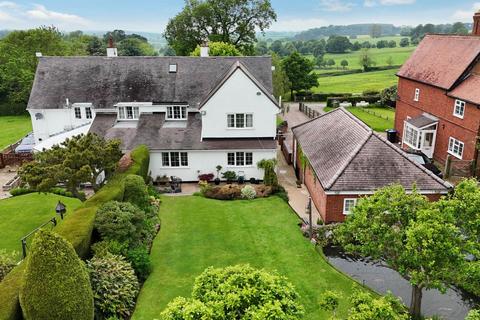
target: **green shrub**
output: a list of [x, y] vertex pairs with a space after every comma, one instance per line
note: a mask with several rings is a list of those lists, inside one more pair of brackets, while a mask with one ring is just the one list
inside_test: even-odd
[[142, 176], [146, 182], [148, 177], [148, 173], [150, 157], [149, 151], [148, 147], [144, 145], [139, 145], [135, 149], [131, 151], [131, 158], [134, 162], [126, 172], [128, 174], [136, 174]]
[[262, 159], [257, 163], [257, 167], [264, 170], [264, 177], [263, 181], [265, 185], [274, 187], [278, 185], [278, 181], [277, 176], [275, 172], [275, 168], [277, 163], [277, 159]]
[[[303, 318], [303, 308], [299, 301], [299, 296], [292, 285], [284, 277], [261, 270], [254, 269], [248, 265], [237, 265], [222, 269], [208, 268], [195, 280], [191, 299], [174, 299], [162, 313], [162, 319], [288, 319], [293, 320]], [[194, 312], [198, 310], [198, 315]]]
[[95, 223], [95, 227], [99, 232], [103, 240], [114, 240], [126, 243], [136, 243], [141, 241], [141, 235], [143, 227], [143, 222], [145, 219], [145, 215], [143, 211], [131, 204], [127, 202], [109, 201], [99, 208], [96, 214]]
[[108, 255], [104, 257], [94, 257], [86, 263], [89, 271], [91, 284], [94, 294], [94, 301], [96, 314], [99, 318], [104, 319], [111, 317], [128, 318], [131, 314], [134, 308], [135, 300], [139, 290], [139, 284], [132, 267], [129, 262], [125, 261], [125, 257], [114, 255]]
[[93, 296], [84, 262], [79, 259], [71, 244], [60, 236], [52, 232], [44, 230], [39, 230], [33, 239], [29, 254], [27, 258], [26, 267], [20, 292], [20, 300], [25, 320], [33, 319], [37, 320], [48, 319], [94, 319]]
[[141, 246], [128, 250], [126, 257], [131, 264], [133, 268], [138, 279], [142, 282], [146, 280], [151, 271], [150, 256], [146, 247], [145, 246]]
[[137, 175], [130, 174], [125, 177], [124, 184], [125, 185], [124, 190], [124, 201], [129, 202], [137, 206], [143, 210], [149, 209], [150, 205], [149, 197], [147, 188], [143, 179], [141, 176]]
[[480, 310], [471, 310], [468, 314], [466, 318], [464, 319], [467, 320], [480, 320]]
[[241, 190], [241, 192], [242, 198], [247, 199], [253, 199], [256, 197], [256, 193], [255, 188], [250, 185], [245, 185]]
[[6, 249], [0, 249], [0, 282], [4, 279], [9, 272], [16, 266], [18, 259], [18, 252], [14, 251], [15, 252], [7, 252]]
[[18, 196], [22, 195], [36, 192], [35, 190], [28, 188], [21, 187], [17, 187], [9, 191], [12, 196]]
[[235, 172], [233, 171], [226, 171], [222, 173], [222, 178], [227, 180], [228, 181], [233, 181], [237, 179], [237, 176]]
[[[65, 189], [63, 188], [55, 187], [51, 189], [50, 190], [49, 192], [54, 194], [61, 195], [67, 197], [74, 197], [72, 193], [73, 192], [68, 191]], [[86, 198], [84, 192], [79, 191], [80, 197]]]
[[283, 200], [288, 203], [289, 202], [289, 198], [288, 193], [284, 187], [280, 185], [278, 185], [274, 188], [273, 193], [274, 194], [279, 197]]
[[128, 250], [128, 245], [125, 243], [121, 243], [115, 240], [103, 240], [93, 244], [91, 248], [94, 255], [98, 257], [103, 257], [109, 254], [120, 255], [121, 255], [125, 256]]

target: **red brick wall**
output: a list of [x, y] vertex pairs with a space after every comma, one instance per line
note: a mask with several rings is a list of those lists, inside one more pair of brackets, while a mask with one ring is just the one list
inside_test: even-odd
[[[467, 103], [463, 120], [453, 115], [455, 99], [447, 96], [445, 90], [437, 88], [409, 80], [400, 78], [398, 88], [398, 96], [396, 108], [395, 123], [395, 127], [399, 134], [400, 142], [403, 135], [403, 131], [404, 121], [408, 116], [413, 117], [420, 115], [424, 112], [429, 113], [439, 118], [434, 155], [435, 159], [442, 162], [445, 161], [447, 154], [449, 137], [453, 137], [461, 141], [465, 144], [463, 155], [463, 160], [473, 160], [475, 155], [475, 144], [480, 121], [480, 110], [474, 105]], [[418, 102], [414, 101], [415, 88], [420, 88], [420, 97]]]

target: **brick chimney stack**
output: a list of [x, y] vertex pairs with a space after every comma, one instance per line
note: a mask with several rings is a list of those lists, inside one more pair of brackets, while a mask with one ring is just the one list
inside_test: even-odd
[[110, 36], [109, 38], [107, 50], [107, 57], [117, 57], [118, 55], [117, 49], [114, 44], [113, 41], [112, 37]]
[[473, 19], [474, 21], [472, 33], [473, 35], [480, 36], [480, 11], [479, 11], [474, 15]]

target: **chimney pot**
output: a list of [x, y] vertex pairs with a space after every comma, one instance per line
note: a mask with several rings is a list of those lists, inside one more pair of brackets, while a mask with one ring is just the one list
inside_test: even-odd
[[472, 34], [478, 36], [480, 36], [480, 11], [479, 11], [474, 15], [473, 20], [474, 20]]
[[107, 50], [107, 57], [117, 57], [118, 55], [117, 49], [114, 45], [112, 37], [109, 37], [108, 45]]

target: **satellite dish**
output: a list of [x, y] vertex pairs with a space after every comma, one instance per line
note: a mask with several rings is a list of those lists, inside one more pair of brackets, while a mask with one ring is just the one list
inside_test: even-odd
[[35, 116], [36, 120], [44, 119], [43, 118], [43, 114], [41, 113], [36, 113]]

